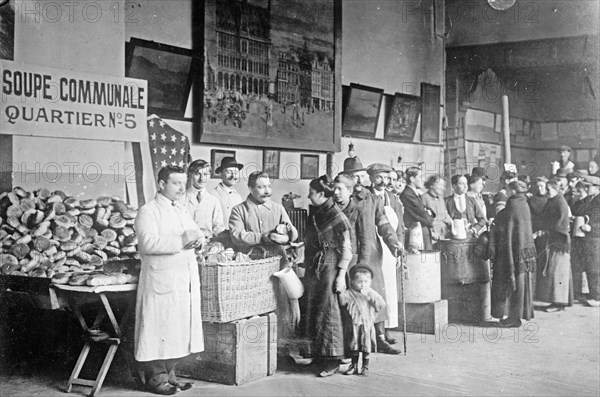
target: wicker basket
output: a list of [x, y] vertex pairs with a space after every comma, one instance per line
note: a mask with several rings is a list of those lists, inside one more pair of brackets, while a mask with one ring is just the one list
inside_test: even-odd
[[201, 289], [202, 302], [201, 307], [203, 321], [218, 322], [228, 322], [273, 311], [276, 309], [276, 298], [271, 277], [280, 267], [281, 256], [276, 256], [264, 258], [266, 253], [263, 248], [263, 259], [254, 260], [247, 262], [241, 262], [231, 261], [215, 263], [202, 263], [200, 267]]

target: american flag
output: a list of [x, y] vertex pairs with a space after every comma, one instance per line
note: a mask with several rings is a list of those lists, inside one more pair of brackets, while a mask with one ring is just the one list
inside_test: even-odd
[[188, 138], [183, 134], [174, 129], [157, 116], [151, 116], [148, 120], [149, 145], [154, 173], [156, 182], [159, 170], [168, 165], [179, 166], [185, 169], [190, 161], [190, 146]]

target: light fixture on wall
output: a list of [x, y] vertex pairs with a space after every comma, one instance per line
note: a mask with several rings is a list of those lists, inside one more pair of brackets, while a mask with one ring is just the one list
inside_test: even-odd
[[343, 137], [351, 139], [350, 140], [350, 142], [348, 146], [348, 156], [351, 158], [355, 157], [354, 145], [352, 139], [351, 135], [348, 134]]
[[516, 1], [517, 0], [487, 0], [489, 5], [493, 8], [500, 11], [504, 11], [508, 9], [514, 5]]

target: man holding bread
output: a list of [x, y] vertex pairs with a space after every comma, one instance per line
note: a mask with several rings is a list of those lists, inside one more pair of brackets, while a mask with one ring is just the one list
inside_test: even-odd
[[161, 169], [158, 174], [158, 183], [159, 191], [154, 199], [140, 208], [135, 224], [138, 237], [138, 248], [142, 263], [137, 293], [135, 333], [135, 358], [139, 365], [141, 380], [152, 393], [168, 395], [193, 387], [191, 382], [182, 382], [175, 377], [175, 365], [184, 357], [204, 350], [201, 311], [200, 285], [197, 262], [194, 249], [204, 241], [199, 228], [183, 206], [179, 202], [184, 196], [186, 188], [186, 173], [181, 167], [168, 166]]
[[[282, 255], [281, 267], [288, 266], [286, 252], [282, 245], [294, 241], [298, 238], [298, 232], [291, 222], [287, 213], [282, 205], [271, 200], [272, 191], [269, 175], [262, 171], [256, 171], [249, 175], [248, 182], [250, 193], [245, 201], [232, 209], [229, 221], [229, 228], [233, 244], [237, 251], [247, 252], [251, 247], [259, 245], [267, 250], [267, 256]], [[278, 284], [277, 293], [278, 338], [285, 338], [293, 331], [296, 320], [284, 289]]]

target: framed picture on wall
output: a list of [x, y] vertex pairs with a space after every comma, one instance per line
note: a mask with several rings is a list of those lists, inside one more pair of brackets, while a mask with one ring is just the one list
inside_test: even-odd
[[413, 141], [420, 112], [421, 112], [421, 101], [420, 97], [406, 94], [396, 93], [392, 98], [390, 95], [386, 101], [386, 112], [387, 116], [384, 134], [384, 139], [392, 141]]
[[421, 83], [421, 141], [424, 142], [439, 143], [440, 137], [440, 117], [441, 113], [440, 109], [441, 99], [441, 89], [439, 85], [434, 85], [426, 83]]
[[135, 38], [131, 39], [126, 45], [126, 64], [125, 73], [126, 77], [148, 80], [148, 115], [155, 114], [162, 118], [177, 119], [184, 118], [192, 83], [193, 76], [196, 71], [197, 62], [193, 59], [192, 50]]
[[214, 0], [193, 1], [192, 14], [192, 26], [196, 27], [197, 50], [205, 62], [195, 77], [193, 90], [194, 110], [194, 139], [195, 143], [299, 150], [321, 152], [336, 152], [341, 150], [341, 119], [342, 107], [341, 60], [342, 42], [341, 27], [342, 13], [341, 0], [232, 1]]
[[237, 152], [233, 151], [222, 150], [216, 149], [211, 149], [211, 161], [212, 173], [211, 178], [215, 179], [219, 179], [221, 178], [220, 174], [216, 174], [216, 170], [221, 164], [223, 158], [227, 157], [231, 157], [235, 158]]
[[349, 134], [353, 137], [371, 138], [375, 138], [376, 131], [382, 103], [384, 90], [376, 88], [352, 83], [349, 89], [343, 116], [342, 134]]
[[311, 155], [301, 154], [301, 179], [307, 179], [311, 180], [319, 177], [319, 155]]
[[263, 151], [263, 171], [267, 173], [270, 179], [279, 179], [280, 163], [280, 150], [273, 150], [267, 149]]

